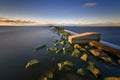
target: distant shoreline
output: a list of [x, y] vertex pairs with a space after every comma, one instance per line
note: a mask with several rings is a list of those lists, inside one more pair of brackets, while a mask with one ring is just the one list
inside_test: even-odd
[[[120, 26], [58, 26], [61, 27], [120, 27]], [[50, 25], [46, 26], [48, 25], [44, 26], [39, 25], [41, 26], [36, 25], [38, 26], [0, 26], [1, 27], [48, 27]]]

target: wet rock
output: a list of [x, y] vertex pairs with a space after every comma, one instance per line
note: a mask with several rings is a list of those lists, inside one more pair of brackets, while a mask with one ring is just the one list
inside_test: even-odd
[[80, 51], [78, 49], [74, 49], [74, 51], [73, 51], [71, 56], [78, 58], [80, 54]]
[[47, 78], [53, 78], [53, 72], [46, 72], [45, 74]]
[[73, 35], [68, 37], [68, 41], [72, 44], [78, 43], [79, 44], [89, 44], [89, 42], [94, 41], [99, 41], [100, 39], [100, 33], [96, 32], [87, 32], [79, 34], [75, 34]]
[[47, 51], [57, 51], [59, 49], [57, 48], [47, 48]]
[[100, 58], [106, 62], [111, 63], [112, 63], [112, 59], [109, 57], [105, 58], [107, 57], [102, 57]]
[[95, 49], [93, 50], [88, 51], [93, 55], [96, 56], [100, 56], [101, 52], [100, 54], [101, 50], [97, 49]]
[[85, 76], [85, 71], [81, 68], [80, 67], [77, 71], [77, 74], [79, 74], [83, 76], [84, 74]]
[[74, 48], [76, 49], [80, 49], [82, 47], [78, 44], [74, 44]]
[[80, 59], [86, 62], [87, 60], [88, 55], [84, 53], [81, 57]]
[[92, 62], [88, 62], [89, 66], [87, 68], [96, 78], [100, 77], [100, 73], [99, 69], [96, 68], [94, 63]]
[[64, 69], [65, 70], [71, 70], [71, 66], [72, 67], [75, 65], [70, 61], [65, 61], [57, 64], [58, 68], [60, 71]]
[[36, 59], [32, 59], [34, 60], [30, 60], [26, 65], [26, 69], [27, 68], [35, 64], [39, 63], [40, 62]]

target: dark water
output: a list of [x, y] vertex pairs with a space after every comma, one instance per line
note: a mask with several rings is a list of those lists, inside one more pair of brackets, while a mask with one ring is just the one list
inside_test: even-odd
[[[29, 78], [29, 76], [33, 77], [30, 75], [26, 75], [27, 70], [25, 69], [25, 65], [29, 60], [39, 57], [38, 55], [40, 54], [44, 54], [44, 51], [39, 52], [39, 54], [33, 53], [33, 48], [34, 48], [41, 44], [50, 44], [54, 38], [55, 39], [59, 37], [53, 32], [52, 32], [51, 28], [47, 27], [0, 27], [0, 80], [29, 80], [28, 76]], [[79, 33], [89, 31], [96, 31], [102, 33], [102, 40], [104, 40], [115, 44], [120, 45], [120, 35], [119, 37], [120, 32], [120, 28], [106, 28], [108, 27], [102, 28], [81, 28], [75, 27], [77, 28], [71, 27], [66, 27], [66, 29], [68, 29], [72, 31], [78, 32]], [[105, 65], [103, 68], [107, 67], [105, 68], [109, 67]], [[108, 73], [106, 72], [106, 74], [110, 74]], [[97, 64], [100, 65], [102, 64]], [[113, 68], [115, 71], [114, 67]], [[110, 70], [109, 68], [108, 71]], [[120, 71], [119, 69], [118, 72]], [[103, 72], [104, 74], [104, 71]]]
[[120, 27], [65, 27], [66, 29], [79, 33], [92, 31], [93, 32], [97, 32], [101, 33], [101, 40], [102, 40], [118, 45], [120, 45]]
[[0, 80], [25, 80], [24, 77], [25, 77], [24, 72], [26, 71], [25, 66], [26, 63], [30, 60], [34, 58], [33, 49], [33, 48], [37, 47], [37, 46], [42, 44], [46, 44], [50, 42], [55, 38], [55, 33], [54, 35], [52, 31], [50, 31], [50, 28], [46, 27], [0, 27]]

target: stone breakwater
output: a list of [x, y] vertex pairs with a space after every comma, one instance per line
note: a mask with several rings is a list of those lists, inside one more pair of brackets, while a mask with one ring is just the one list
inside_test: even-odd
[[[54, 29], [57, 35], [58, 34], [60, 38], [56, 40], [53, 40], [53, 43], [51, 47], [47, 47], [47, 43], [46, 45], [41, 45], [37, 48], [35, 48], [35, 51], [38, 51], [42, 49], [46, 49], [46, 52], [45, 57], [52, 56], [51, 54], [55, 55], [54, 57], [50, 57], [51, 60], [48, 61], [50, 64], [51, 65], [47, 65], [46, 63], [46, 67], [52, 65], [52, 66], [52, 68], [49, 67], [49, 70], [40, 74], [42, 74], [39, 78], [39, 80], [61, 80], [65, 79], [72, 80], [80, 80], [82, 77], [82, 80], [88, 80], [86, 79], [93, 80], [99, 79], [102, 80], [110, 80], [112, 79], [119, 80], [120, 78], [118, 75], [120, 75], [120, 73], [115, 72], [117, 71], [111, 70], [112, 71], [114, 71], [110, 74], [106, 74], [103, 72], [105, 71], [110, 73], [110, 70], [104, 66], [109, 66], [109, 68], [119, 70], [119, 68], [116, 68], [120, 66], [120, 58], [117, 56], [113, 56], [114, 54], [118, 54], [117, 53], [106, 51], [106, 48], [105, 50], [100, 48], [100, 47], [93, 46], [93, 43], [99, 44], [99, 42], [93, 41], [91, 41], [87, 44], [80, 44], [78, 43], [72, 44], [68, 42], [69, 36], [74, 35], [68, 32], [64, 31], [64, 28], [55, 27], [55, 29]], [[40, 66], [44, 65], [42, 62], [36, 59], [29, 61], [26, 66], [27, 69], [37, 66], [37, 64], [40, 64]], [[54, 63], [54, 65], [51, 64]], [[113, 77], [110, 76], [113, 75]], [[110, 54], [112, 53], [113, 55]], [[47, 70], [47, 68], [45, 69]], [[108, 50], [108, 47], [107, 48]], [[113, 67], [114, 66], [116, 67]], [[105, 76], [106, 75], [108, 76]]]

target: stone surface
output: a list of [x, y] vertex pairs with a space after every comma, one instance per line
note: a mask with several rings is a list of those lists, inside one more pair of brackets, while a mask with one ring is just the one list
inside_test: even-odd
[[84, 32], [86, 33], [76, 34], [68, 37], [68, 41], [72, 44], [78, 43], [79, 44], [87, 44], [92, 41], [99, 41], [100, 39], [100, 33], [94, 32]]
[[100, 50], [99, 49], [96, 49], [88, 51], [93, 55], [96, 56], [100, 56]]
[[88, 55], [84, 53], [81, 57], [81, 60], [86, 61], [87, 61], [87, 59]]

